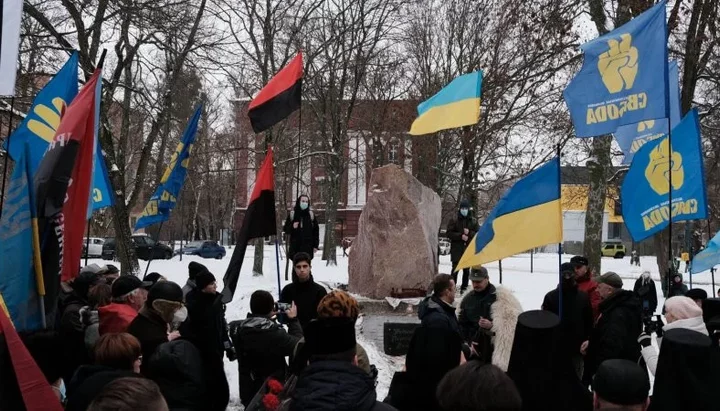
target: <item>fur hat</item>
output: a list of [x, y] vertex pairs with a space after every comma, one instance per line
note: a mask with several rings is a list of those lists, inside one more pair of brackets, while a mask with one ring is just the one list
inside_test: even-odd
[[665, 310], [673, 315], [677, 319], [686, 319], [698, 317], [702, 317], [703, 311], [692, 299], [685, 296], [675, 296], [677, 297], [672, 297], [666, 300], [665, 305]]
[[190, 280], [195, 280], [197, 275], [202, 272], [207, 271], [208, 271], [207, 267], [202, 264], [193, 261], [188, 264], [188, 276]]
[[318, 318], [331, 318], [335, 317], [350, 318], [354, 320], [358, 318], [359, 314], [359, 306], [356, 300], [346, 292], [338, 290], [334, 290], [322, 298], [317, 308]]
[[196, 286], [198, 290], [202, 290], [209, 285], [214, 282], [216, 282], [216, 278], [213, 274], [206, 270], [201, 272], [196, 275], [195, 280]]
[[152, 304], [156, 300], [163, 300], [180, 303], [183, 303], [183, 293], [181, 287], [176, 283], [169, 281], [163, 281], [157, 283], [150, 288], [147, 299], [148, 304]]

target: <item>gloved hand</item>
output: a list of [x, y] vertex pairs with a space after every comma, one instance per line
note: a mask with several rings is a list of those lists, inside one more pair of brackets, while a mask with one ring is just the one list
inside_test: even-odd
[[658, 325], [658, 329], [656, 331], [658, 338], [662, 338], [664, 333], [663, 328], [665, 324], [663, 323], [662, 318], [660, 315], [657, 315], [656, 317]]
[[651, 346], [651, 336], [644, 332], [642, 333], [641, 333], [637, 340], [640, 345], [644, 348]]
[[225, 351], [227, 357], [229, 361], [233, 362], [234, 361], [237, 359], [237, 355], [236, 351], [234, 347], [231, 347]]

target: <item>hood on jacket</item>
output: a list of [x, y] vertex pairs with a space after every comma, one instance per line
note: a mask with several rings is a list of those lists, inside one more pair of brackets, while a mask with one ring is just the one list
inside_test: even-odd
[[435, 311], [443, 313], [452, 309], [454, 313], [454, 308], [438, 298], [434, 296], [429, 296], [424, 299], [418, 306], [418, 318], [421, 320], [432, 312]]
[[132, 321], [137, 317], [138, 313], [134, 308], [126, 304], [116, 303], [111, 303], [111, 304], [101, 307], [98, 310], [100, 322], [99, 327], [100, 334], [125, 332]]
[[238, 330], [241, 329], [269, 330], [277, 326], [277, 323], [266, 317], [260, 316], [254, 316], [249, 313], [247, 319], [236, 321], [234, 325]]
[[369, 375], [353, 364], [339, 361], [319, 361], [310, 364], [299, 377], [293, 397], [292, 410], [337, 411], [369, 411], [376, 405], [376, 394], [373, 380]]
[[299, 217], [298, 216], [302, 214], [308, 214], [309, 216], [310, 204], [306, 210], [302, 210], [300, 207], [300, 198], [303, 197], [307, 197], [309, 200], [309, 196], [308, 196], [304, 194], [302, 195], [297, 197], [296, 200], [294, 208], [294, 219], [298, 219]]

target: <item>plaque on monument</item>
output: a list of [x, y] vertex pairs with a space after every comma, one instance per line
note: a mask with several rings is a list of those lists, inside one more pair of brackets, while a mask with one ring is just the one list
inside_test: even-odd
[[393, 356], [401, 356], [407, 354], [410, 342], [414, 333], [415, 329], [419, 327], [420, 323], [396, 323], [386, 322], [383, 326], [383, 342], [385, 354]]

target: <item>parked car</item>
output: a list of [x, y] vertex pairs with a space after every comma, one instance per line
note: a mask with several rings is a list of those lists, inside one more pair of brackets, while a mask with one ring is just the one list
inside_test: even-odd
[[221, 259], [225, 257], [226, 251], [224, 247], [220, 245], [215, 241], [193, 241], [184, 246], [182, 251], [184, 255], [196, 255], [205, 258], [210, 258]]
[[87, 257], [92, 258], [96, 258], [101, 257], [102, 253], [103, 247], [105, 240], [101, 238], [93, 238], [92, 236], [89, 240], [89, 254], [88, 251], [88, 238], [83, 238], [83, 258]]
[[601, 257], [611, 257], [621, 259], [626, 255], [626, 248], [624, 244], [620, 243], [603, 243], [601, 250]]
[[448, 238], [441, 237], [440, 239], [439, 237], [439, 243], [440, 255], [448, 255], [450, 254], [451, 244]]
[[[168, 246], [162, 243], [158, 242], [146, 235], [139, 234], [141, 235], [133, 235], [132, 239], [137, 257], [144, 260], [149, 260], [152, 254], [152, 259], [171, 259], [173, 255], [172, 249]], [[115, 238], [110, 238], [105, 241], [102, 250], [102, 258], [105, 260], [114, 260], [116, 257], [116, 242]]]

